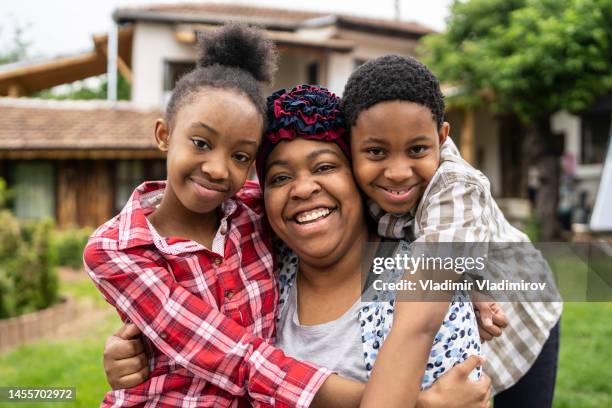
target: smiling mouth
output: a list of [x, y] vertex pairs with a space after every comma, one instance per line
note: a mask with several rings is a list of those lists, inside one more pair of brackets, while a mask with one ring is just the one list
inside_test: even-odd
[[401, 196], [406, 194], [410, 192], [415, 186], [414, 186], [403, 188], [397, 189], [399, 188], [389, 188], [380, 186], [382, 189], [394, 195]]
[[220, 193], [225, 193], [229, 191], [230, 190], [219, 186], [214, 186], [203, 183], [191, 178], [190, 180], [195, 184], [207, 190], [209, 190]]
[[295, 222], [300, 225], [312, 223], [328, 217], [331, 214], [338, 208], [336, 207], [332, 208], [320, 207], [315, 209], [298, 213], [291, 219]]

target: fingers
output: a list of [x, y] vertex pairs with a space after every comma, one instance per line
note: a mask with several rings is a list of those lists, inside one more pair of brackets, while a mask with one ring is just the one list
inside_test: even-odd
[[502, 333], [502, 328], [507, 326], [507, 319], [502, 309], [494, 302], [479, 302], [475, 303], [476, 308], [475, 313], [477, 317], [479, 332], [482, 341], [486, 341], [490, 340], [494, 337], [499, 337]]
[[486, 357], [482, 356], [473, 355], [469, 357], [464, 361], [453, 368], [462, 375], [467, 376], [477, 367], [482, 366], [486, 361]]
[[149, 375], [149, 370], [147, 366], [139, 371], [122, 377], [110, 384], [113, 390], [129, 388], [136, 386], [142, 383], [147, 380]]
[[505, 313], [501, 307], [496, 303], [493, 303], [491, 309], [493, 313], [492, 317], [493, 321], [493, 323], [499, 327], [503, 328], [507, 327], [508, 323], [508, 319]]
[[114, 377], [122, 377], [140, 372], [144, 368], [148, 367], [148, 362], [145, 354], [142, 353], [137, 356], [121, 360], [117, 360], [113, 362], [109, 365], [108, 370]]
[[137, 336], [141, 334], [141, 332], [135, 324], [131, 323], [126, 323], [115, 333], [115, 337], [116, 336], [123, 339], [130, 339]]
[[144, 343], [139, 339], [129, 340], [125, 340], [115, 336], [111, 336], [107, 341], [104, 351], [104, 358], [111, 360], [119, 360], [134, 357], [144, 352]]
[[491, 394], [492, 390], [491, 385], [491, 381], [490, 377], [483, 373], [478, 381], [478, 384], [480, 388], [481, 392], [479, 399], [480, 403], [482, 407], [490, 407]]

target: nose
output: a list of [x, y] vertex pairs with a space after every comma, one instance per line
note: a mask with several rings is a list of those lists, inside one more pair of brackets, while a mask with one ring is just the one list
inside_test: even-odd
[[306, 176], [301, 176], [296, 179], [290, 191], [289, 196], [292, 199], [297, 200], [299, 199], [304, 200], [309, 198], [313, 195], [321, 191], [321, 187], [319, 183], [312, 177]]
[[385, 167], [384, 176], [385, 178], [393, 183], [400, 184], [404, 182], [413, 176], [413, 172], [412, 165], [404, 158], [399, 158], [394, 160], [389, 161], [386, 168]]
[[228, 160], [224, 156], [220, 154], [216, 154], [208, 157], [208, 159], [201, 164], [201, 170], [211, 181], [216, 182], [220, 182], [225, 180], [229, 177]]

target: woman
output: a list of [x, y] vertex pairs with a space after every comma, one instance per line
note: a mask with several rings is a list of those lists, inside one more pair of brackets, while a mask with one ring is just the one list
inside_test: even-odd
[[[364, 274], [361, 253], [368, 243], [380, 240], [366, 223], [362, 198], [351, 174], [350, 155], [343, 121], [338, 108], [339, 99], [322, 88], [302, 86], [290, 92], [280, 91], [268, 98], [268, 116], [269, 124], [257, 162], [258, 177], [261, 181], [269, 224], [286, 247], [279, 250], [280, 309], [277, 330], [277, 343], [288, 355], [330, 368], [343, 376], [362, 382], [366, 382], [375, 359], [393, 323], [394, 302], [361, 302]], [[414, 384], [427, 388], [442, 374], [448, 371], [443, 381], [419, 395], [419, 402], [431, 406], [480, 406], [488, 400], [488, 379], [473, 384], [467, 380], [473, 361], [455, 369], [450, 368], [466, 358], [468, 353], [478, 353], [479, 345], [473, 312], [468, 304], [457, 298], [451, 305], [444, 322], [435, 338], [424, 377], [423, 370], [435, 331], [421, 352], [415, 351], [414, 370], [409, 377]], [[122, 386], [131, 385], [112, 377], [130, 375], [142, 368], [128, 370], [110, 358], [106, 367], [112, 384]], [[456, 328], [449, 322], [456, 319], [465, 322]], [[401, 242], [394, 251], [403, 252]], [[446, 387], [452, 383], [451, 391]]]

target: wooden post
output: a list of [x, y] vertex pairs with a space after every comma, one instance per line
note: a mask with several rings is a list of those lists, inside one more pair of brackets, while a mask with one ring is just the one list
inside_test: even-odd
[[18, 97], [26, 95], [23, 88], [19, 83], [15, 82], [14, 82], [9, 85], [8, 90], [8, 96], [11, 97]]
[[473, 165], [475, 160], [475, 137], [474, 132], [475, 126], [475, 122], [474, 109], [469, 108], [464, 111], [464, 118], [461, 131], [461, 138], [460, 153], [464, 160]]

